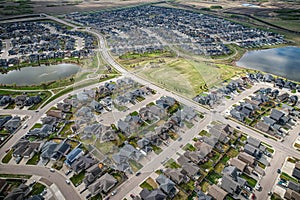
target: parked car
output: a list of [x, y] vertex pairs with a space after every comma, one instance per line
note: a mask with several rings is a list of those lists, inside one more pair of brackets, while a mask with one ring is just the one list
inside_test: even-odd
[[67, 182], [65, 183], [70, 184], [70, 181], [68, 180], [65, 181]]
[[132, 198], [135, 198], [135, 195], [134, 194], [130, 194], [131, 199]]
[[28, 124], [25, 124], [23, 127], [23, 129], [26, 129], [28, 126]]
[[47, 193], [47, 189], [44, 189], [41, 193], [40, 195], [43, 196]]
[[281, 169], [277, 169], [277, 173], [280, 174], [281, 173]]
[[93, 195], [90, 193], [84, 198], [88, 199]]
[[50, 172], [55, 172], [55, 169], [54, 168], [50, 168]]
[[138, 172], [137, 171], [136, 176], [139, 176], [141, 173], [142, 172]]
[[240, 129], [240, 126], [236, 126], [237, 129]]
[[111, 194], [111, 196], [114, 196], [117, 192], [117, 190], [114, 190]]
[[67, 177], [72, 171], [72, 170], [68, 170], [65, 174]]
[[255, 187], [255, 190], [260, 191], [261, 190], [261, 186], [258, 182]]

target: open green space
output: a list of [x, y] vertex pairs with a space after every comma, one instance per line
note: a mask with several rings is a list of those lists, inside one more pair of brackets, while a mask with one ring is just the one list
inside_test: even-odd
[[47, 187], [42, 184], [37, 182], [37, 183], [34, 184], [30, 193], [29, 196], [33, 195], [37, 195], [41, 193], [42, 191], [43, 193], [43, 190]]
[[165, 163], [165, 167], [169, 168], [176, 169], [181, 167], [179, 164], [174, 161], [174, 159], [170, 158], [172, 159], [170, 159]]
[[241, 178], [245, 179], [249, 185], [249, 186], [254, 187], [255, 187], [255, 186], [257, 182], [258, 181], [254, 179], [243, 173], [241, 176]]
[[70, 181], [74, 184], [72, 185], [77, 186], [81, 184], [85, 176], [85, 171], [82, 171], [78, 174], [74, 174], [70, 179]]
[[2, 162], [6, 164], [12, 159], [13, 150], [11, 150], [3, 157]]
[[15, 178], [26, 179], [30, 179], [31, 177], [31, 175], [19, 174], [0, 174], [0, 177], [5, 178]]
[[35, 165], [39, 162], [40, 154], [41, 153], [36, 153], [32, 156], [33, 157], [29, 159], [26, 163], [28, 165]]
[[225, 80], [229, 79], [242, 71], [242, 69], [223, 64], [214, 64], [214, 62], [205, 60], [203, 61], [190, 59], [186, 59], [181, 57], [176, 57], [171, 53], [157, 51], [159, 52], [148, 53], [152, 56], [141, 54], [138, 55], [134, 54], [127, 54], [119, 58], [118, 61], [122, 66], [155, 83], [168, 89], [179, 93], [189, 97], [193, 97], [198, 94], [208, 90], [211, 87], [221, 83]]

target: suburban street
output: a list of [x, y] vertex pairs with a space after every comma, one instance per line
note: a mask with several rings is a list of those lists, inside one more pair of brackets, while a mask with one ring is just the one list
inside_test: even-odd
[[[247, 96], [265, 84], [258, 84], [254, 86], [240, 95], [236, 96], [234, 100], [229, 100], [212, 110], [210, 110], [180, 95], [162, 88], [157, 85], [129, 72], [116, 62], [109, 52], [104, 37], [96, 31], [87, 27], [85, 31], [93, 34], [98, 37], [99, 47], [99, 51], [103, 59], [114, 68], [122, 74], [122, 77], [128, 77], [141, 84], [149, 87], [155, 90], [162, 96], [170, 96], [182, 103], [193, 108], [199, 112], [204, 113], [205, 117], [189, 130], [180, 134], [182, 140], [173, 142], [165, 148], [163, 152], [155, 156], [140, 170], [141, 174], [138, 176], [132, 175], [120, 186], [116, 195], [111, 197], [111, 199], [120, 200], [130, 193], [134, 188], [162, 165], [161, 162], [175, 154], [182, 144], [184, 145], [190, 141], [198, 134], [200, 130], [207, 126], [211, 121], [220, 121], [233, 127], [240, 126], [240, 130], [250, 136], [258, 139], [272, 146], [275, 151], [269, 167], [266, 168], [266, 174], [260, 181], [263, 190], [255, 193], [258, 199], [267, 199], [269, 190], [264, 188], [272, 188], [276, 181], [277, 175], [276, 170], [281, 167], [287, 156], [299, 157], [299, 152], [293, 148], [293, 143], [298, 135], [300, 129], [298, 125], [293, 129], [283, 142], [277, 141], [273, 139], [265, 137], [261, 134], [236, 122], [223, 117], [225, 111], [234, 104]], [[66, 184], [67, 177], [62, 173], [57, 171], [53, 173], [47, 168], [43, 166], [22, 166], [14, 164], [10, 165], [6, 164], [0, 164], [0, 173], [22, 174], [37, 175], [43, 177], [57, 186], [64, 199], [70, 199], [74, 200], [81, 199], [77, 190], [71, 185]], [[91, 89], [97, 87], [103, 83], [97, 83], [84, 88], [75, 90], [54, 100], [42, 108], [37, 112], [29, 110], [0, 110], [0, 114], [7, 114], [28, 116], [26, 123], [29, 126], [25, 129], [22, 127], [15, 133], [11, 139], [4, 144], [0, 150], [1, 160], [5, 154], [5, 151], [13, 146], [21, 137], [25, 135], [36, 122], [52, 107], [70, 95], [76, 94], [86, 89]], [[48, 15], [42, 19], [50, 19], [77, 29], [79, 27], [70, 23]], [[116, 77], [110, 81], [117, 81]], [[59, 194], [56, 198], [60, 200]], [[29, 18], [33, 20], [38, 18]]]

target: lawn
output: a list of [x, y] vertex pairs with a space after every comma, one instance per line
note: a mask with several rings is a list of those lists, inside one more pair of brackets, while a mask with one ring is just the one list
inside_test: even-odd
[[199, 56], [197, 61], [193, 61], [193, 59], [187, 59], [180, 57], [176, 57], [167, 52], [150, 53], [152, 55], [138, 54], [121, 56], [118, 62], [128, 69], [135, 72], [141, 76], [156, 83], [157, 84], [171, 90], [182, 94], [190, 98], [204, 91], [207, 91], [208, 88], [220, 83], [224, 80], [232, 77], [241, 70], [227, 65], [215, 64], [210, 61], [205, 61]]
[[148, 180], [144, 181], [141, 185], [140, 183], [140, 187], [144, 189], [148, 189], [150, 191], [154, 189], [147, 181]]
[[26, 179], [30, 179], [31, 177], [31, 175], [19, 174], [0, 174], [0, 177], [5, 178], [15, 178]]
[[77, 186], [81, 184], [85, 176], [85, 171], [83, 171], [78, 174], [74, 174], [70, 179], [71, 183], [72, 182], [74, 186]]
[[133, 160], [129, 160], [129, 164], [134, 172], [136, 172], [142, 168], [143, 166], [143, 165]]
[[208, 182], [204, 181], [202, 181], [201, 185], [200, 183], [201, 189], [203, 192], [207, 192], [208, 188], [210, 184]]
[[196, 151], [197, 149], [191, 144], [190, 143], [186, 144], [183, 148], [183, 150], [188, 151], [186, 150], [192, 151]]
[[220, 163], [224, 164], [225, 165], [228, 161], [230, 158], [229, 156], [225, 155], [224, 155], [222, 159], [221, 158]]
[[188, 199], [188, 195], [187, 194], [180, 190], [174, 197], [173, 200], [183, 200]]
[[186, 192], [188, 193], [194, 190], [195, 186], [194, 185], [195, 182], [191, 180], [187, 183], [184, 183], [180, 184], [180, 188], [181, 188]]
[[236, 149], [232, 148], [227, 152], [227, 155], [231, 158], [232, 158], [236, 157], [239, 153]]
[[198, 134], [201, 136], [205, 136], [210, 137], [212, 135], [205, 130], [200, 130], [202, 131]]
[[154, 152], [154, 153], [158, 155], [159, 154], [163, 151], [160, 147], [153, 145], [151, 146]]
[[225, 166], [223, 163], [219, 162], [215, 167], [215, 169], [214, 169], [217, 173], [221, 173], [223, 170]]
[[205, 163], [200, 165], [200, 169], [201, 168], [205, 170], [208, 170], [212, 168], [213, 164], [214, 164], [212, 160], [210, 160]]
[[254, 187], [255, 187], [255, 186], [257, 182], [258, 181], [254, 179], [243, 173], [241, 176], [241, 178], [245, 179], [249, 185], [249, 186]]
[[33, 195], [37, 195], [41, 193], [42, 191], [43, 193], [43, 191], [46, 187], [43, 185], [37, 182], [37, 183], [34, 184], [30, 193], [29, 196]]
[[39, 161], [40, 153], [35, 153], [33, 157], [26, 162], [27, 165], [36, 165]]
[[4, 157], [2, 160], [2, 162], [6, 164], [11, 160], [12, 156], [13, 150], [10, 150]]
[[169, 168], [176, 169], [181, 167], [179, 164], [174, 161], [174, 159], [170, 158], [172, 159], [170, 159], [165, 163], [165, 167]]
[[292, 182], [298, 183], [298, 180], [295, 178], [288, 175], [287, 173], [283, 172], [282, 172], [280, 176], [280, 178], [288, 181], [294, 181]]
[[219, 179], [223, 176], [220, 174], [215, 172], [215, 171], [211, 171], [213, 172], [210, 172], [206, 178], [207, 180], [214, 184], [216, 184], [218, 179]]

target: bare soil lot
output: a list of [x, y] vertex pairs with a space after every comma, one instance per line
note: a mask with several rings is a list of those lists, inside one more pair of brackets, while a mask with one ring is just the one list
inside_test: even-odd
[[[17, 2], [12, 0], [0, 0], [1, 4], [0, 11], [0, 18], [9, 15], [9, 16], [23, 14], [40, 13], [44, 13], [57, 15], [69, 13], [74, 12], [89, 12], [97, 10], [113, 8], [129, 6], [140, 4], [158, 2], [158, 0], [100, 0], [67, 0], [61, 1], [55, 0], [21, 0]], [[23, 1], [22, 5], [18, 2]], [[26, 8], [26, 12], [24, 12], [24, 8]]]

